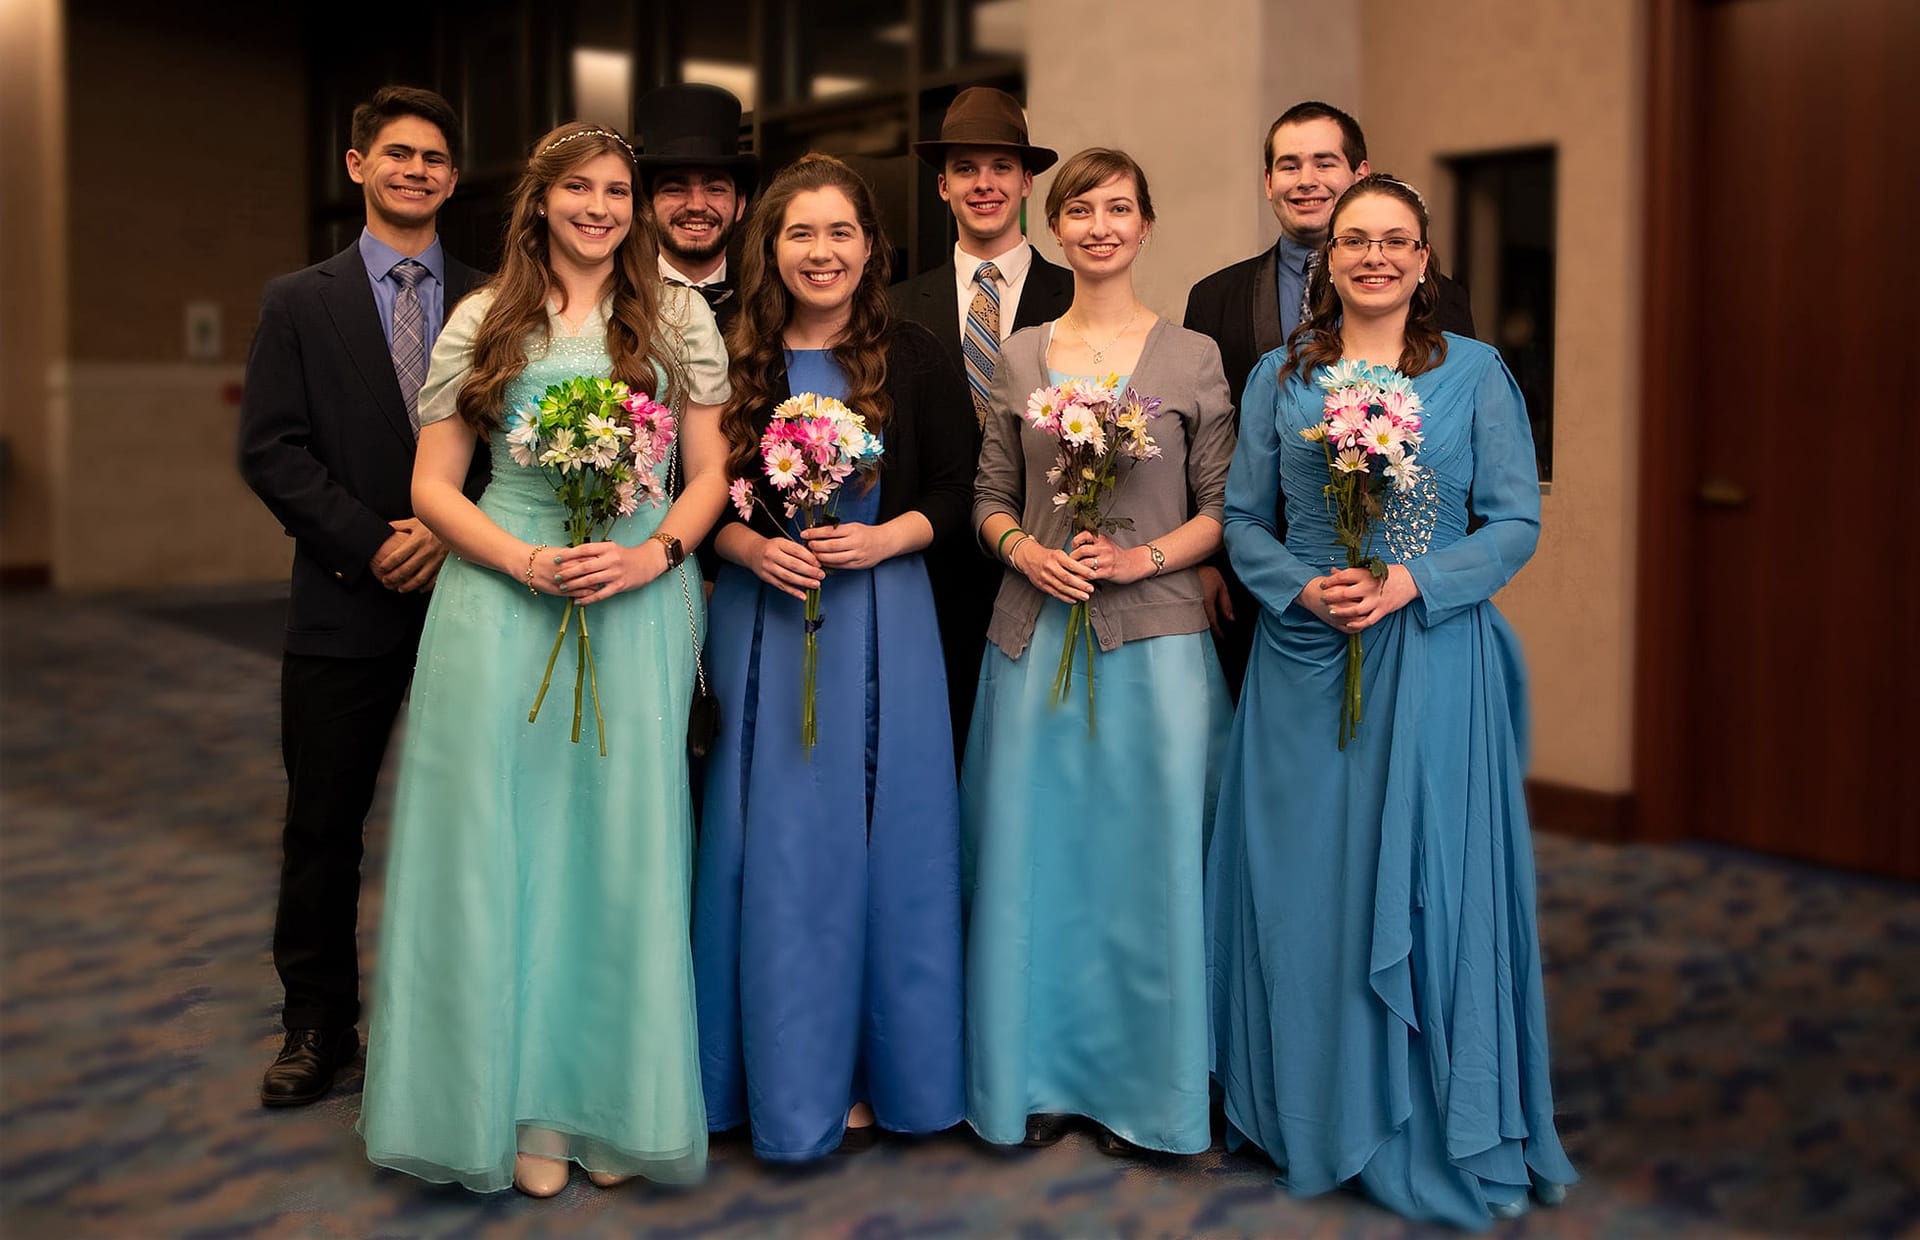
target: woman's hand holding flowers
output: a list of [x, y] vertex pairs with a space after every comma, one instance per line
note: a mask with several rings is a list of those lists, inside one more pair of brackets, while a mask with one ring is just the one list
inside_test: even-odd
[[1087, 562], [1056, 549], [1043, 546], [1035, 539], [1028, 538], [1011, 552], [1012, 563], [1034, 586], [1050, 596], [1070, 604], [1082, 603], [1091, 598], [1093, 569]]
[[855, 522], [843, 522], [815, 526], [801, 530], [801, 536], [819, 564], [827, 569], [868, 569], [898, 554], [901, 550], [894, 533], [884, 525], [878, 526]]
[[664, 547], [650, 540], [639, 546], [628, 546], [610, 541], [593, 542], [556, 550], [557, 563], [554, 575], [560, 593], [583, 606], [649, 584], [665, 570], [666, 556]]
[[788, 538], [763, 538], [751, 554], [747, 565], [764, 582], [804, 602], [808, 590], [819, 588], [826, 577], [819, 558], [805, 546]]
[[1385, 579], [1376, 578], [1367, 567], [1346, 568], [1310, 580], [1298, 596], [1298, 601], [1319, 619], [1343, 634], [1360, 633], [1419, 597], [1419, 588], [1404, 565], [1389, 565]]
[[1119, 585], [1129, 584], [1153, 575], [1154, 568], [1150, 552], [1144, 546], [1128, 549], [1120, 547], [1106, 534], [1083, 532], [1076, 535], [1071, 544], [1071, 557], [1088, 566], [1091, 573], [1091, 580]]

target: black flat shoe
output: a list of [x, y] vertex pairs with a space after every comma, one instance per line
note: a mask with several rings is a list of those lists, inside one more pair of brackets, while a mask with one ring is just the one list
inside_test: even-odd
[[1131, 1157], [1143, 1153], [1142, 1148], [1119, 1136], [1103, 1126], [1096, 1126], [1095, 1134], [1095, 1143], [1100, 1152], [1111, 1157]]
[[1072, 1121], [1070, 1116], [1058, 1114], [1038, 1114], [1029, 1116], [1026, 1122], [1024, 1139], [1021, 1144], [1029, 1148], [1044, 1148], [1055, 1144], [1061, 1140], [1070, 1129]]
[[877, 1123], [858, 1127], [845, 1127], [842, 1141], [834, 1153], [848, 1155], [860, 1153], [869, 1150], [878, 1142], [878, 1125]]
[[295, 1029], [287, 1032], [281, 1049], [264, 1075], [261, 1090], [261, 1103], [267, 1107], [291, 1107], [307, 1105], [318, 1100], [328, 1092], [338, 1071], [352, 1061], [359, 1049], [358, 1032], [351, 1027], [341, 1030]]

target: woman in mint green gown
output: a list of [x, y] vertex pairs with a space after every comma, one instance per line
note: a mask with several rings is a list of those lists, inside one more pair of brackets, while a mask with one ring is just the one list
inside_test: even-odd
[[[659, 285], [651, 227], [634, 213], [632, 154], [616, 134], [573, 123], [539, 143], [516, 195], [503, 273], [449, 315], [418, 402], [422, 429], [414, 488], [418, 513], [452, 549], [434, 590], [413, 682], [394, 814], [361, 1125], [371, 1160], [431, 1180], [488, 1192], [515, 1184], [536, 1197], [560, 1192], [576, 1162], [604, 1186], [632, 1175], [681, 1184], [703, 1175], [708, 1140], [699, 1074], [689, 939], [690, 819], [685, 735], [694, 674], [693, 613], [702, 615], [699, 577], [671, 562], [705, 535], [724, 503], [723, 449], [715, 407], [726, 395], [724, 355], [710, 310], [700, 298]], [[541, 471], [515, 463], [500, 426], [504, 413], [534, 401], [549, 384], [578, 375], [613, 376], [662, 399], [685, 397], [678, 433], [686, 486], [670, 507], [643, 502], [601, 541], [568, 549], [563, 512]], [[609, 755], [600, 757], [590, 699], [578, 743], [572, 742], [574, 644], [569, 640], [536, 723], [528, 718], [568, 598], [586, 604]], [[476, 508], [446, 483], [478, 449], [492, 452], [492, 481]]]
[[[1555, 1133], [1535, 910], [1534, 869], [1523, 793], [1526, 688], [1518, 640], [1489, 599], [1532, 555], [1539, 527], [1539, 495], [1525, 405], [1495, 350], [1434, 327], [1424, 205], [1403, 183], [1375, 175], [1357, 182], [1334, 209], [1329, 253], [1314, 282], [1315, 314], [1286, 350], [1269, 354], [1250, 376], [1227, 493], [1226, 538], [1235, 569], [1263, 607], [1232, 737], [1207, 870], [1216, 1070], [1232, 1132], [1265, 1150], [1294, 1194], [1311, 1195], [1351, 1182], [1407, 1217], [1475, 1228], [1559, 1196], [1576, 1177]], [[1424, 406], [1421, 485], [1387, 500], [1375, 549], [1391, 566], [1384, 581], [1345, 564], [1322, 494], [1329, 473], [1323, 446], [1300, 435], [1323, 421], [1322, 367], [1347, 358], [1406, 372]], [[1348, 635], [1363, 635], [1363, 708], [1357, 736], [1337, 746]]]

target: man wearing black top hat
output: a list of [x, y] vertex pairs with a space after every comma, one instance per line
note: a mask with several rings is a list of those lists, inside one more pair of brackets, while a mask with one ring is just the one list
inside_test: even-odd
[[738, 309], [726, 255], [731, 233], [742, 218], [757, 177], [758, 159], [738, 150], [742, 104], [729, 91], [709, 84], [685, 83], [656, 88], [641, 99], [636, 110], [638, 134], [642, 149], [636, 161], [643, 191], [651, 204], [659, 236], [661, 276], [669, 282], [694, 287], [708, 300], [724, 333]]
[[[1062, 317], [1072, 303], [1072, 273], [1043, 259], [1022, 233], [1021, 210], [1032, 189], [1034, 175], [1057, 162], [1057, 152], [1030, 144], [1022, 106], [1003, 90], [973, 86], [959, 93], [946, 113], [938, 139], [914, 143], [915, 152], [938, 172], [938, 191], [955, 216], [958, 236], [952, 259], [889, 290], [895, 312], [928, 328], [948, 348], [958, 372], [966, 376], [978, 423], [987, 416], [991, 382], [1001, 343], [1014, 331]], [[954, 738], [957, 750], [963, 753], [993, 600], [1000, 584], [1001, 568], [969, 539], [928, 553], [928, 564], [945, 654]], [[972, 448], [977, 456], [981, 438], [977, 430]]]

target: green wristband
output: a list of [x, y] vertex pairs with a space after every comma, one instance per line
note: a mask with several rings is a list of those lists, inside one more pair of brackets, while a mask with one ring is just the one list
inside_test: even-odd
[[1017, 524], [1001, 534], [996, 547], [996, 558], [1003, 563], [1007, 562], [1004, 555], [1007, 539], [1016, 534], [1025, 532]]

